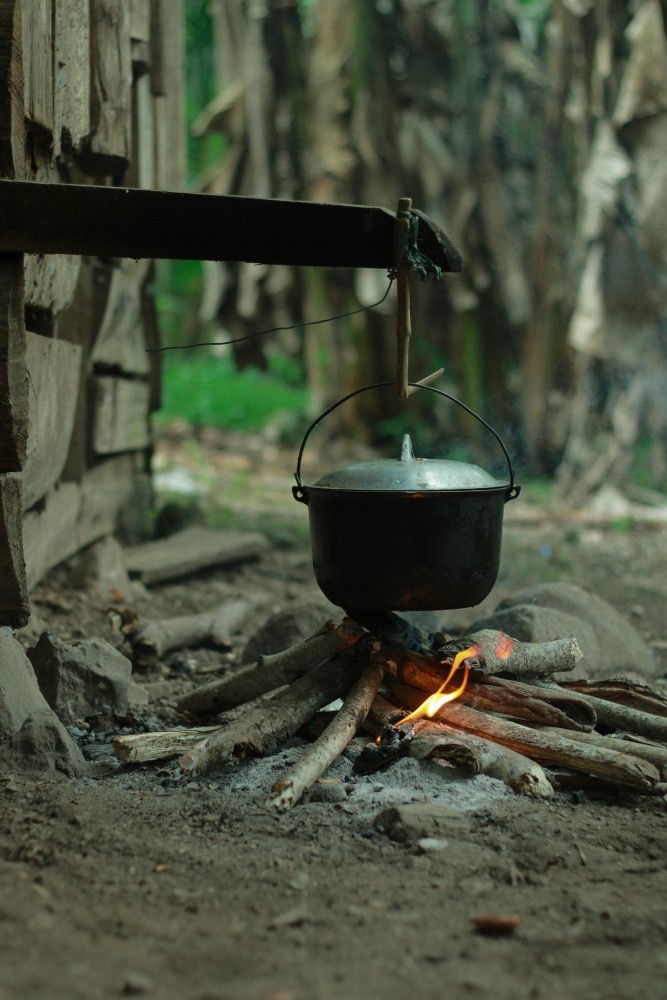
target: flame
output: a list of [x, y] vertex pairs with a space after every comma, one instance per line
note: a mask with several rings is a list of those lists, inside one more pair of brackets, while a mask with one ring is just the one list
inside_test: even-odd
[[495, 648], [495, 652], [497, 657], [502, 660], [506, 659], [511, 655], [513, 648], [513, 644], [511, 638], [505, 634], [501, 632], [497, 641]]
[[[479, 654], [480, 646], [474, 645], [457, 653], [447, 676], [437, 691], [426, 698], [416, 710], [395, 724], [399, 726], [425, 716], [431, 718], [446, 704], [455, 700], [461, 696], [466, 688], [469, 675], [469, 668], [466, 660]], [[456, 689], [447, 693], [443, 693], [445, 689], [461, 665], [463, 665], [464, 673], [463, 679]]]

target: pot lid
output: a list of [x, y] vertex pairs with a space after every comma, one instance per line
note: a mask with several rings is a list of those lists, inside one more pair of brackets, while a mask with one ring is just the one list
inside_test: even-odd
[[415, 457], [410, 436], [406, 434], [403, 439], [400, 459], [391, 459], [364, 461], [349, 464], [325, 474], [313, 485], [317, 488], [366, 491], [452, 491], [506, 488], [509, 484], [496, 479], [480, 467], [466, 462], [443, 459], [427, 459]]

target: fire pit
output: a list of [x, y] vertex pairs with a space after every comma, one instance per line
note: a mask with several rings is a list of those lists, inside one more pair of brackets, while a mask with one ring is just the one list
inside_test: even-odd
[[[468, 773], [497, 777], [519, 794], [540, 798], [551, 798], [555, 787], [589, 780], [604, 788], [665, 795], [667, 785], [667, 699], [648, 685], [625, 682], [554, 682], [554, 674], [571, 670], [582, 655], [575, 638], [543, 643], [520, 643], [491, 629], [457, 639], [436, 637], [436, 647], [419, 651], [377, 636], [350, 618], [328, 623], [310, 638], [197, 689], [180, 700], [179, 709], [191, 717], [213, 716], [278, 690], [270, 699], [262, 699], [228, 724], [115, 737], [115, 753], [126, 763], [179, 757], [180, 768], [194, 775], [233, 761], [274, 752], [295, 733], [317, 735], [296, 764], [276, 781], [269, 799], [270, 808], [290, 809], [341, 753], [360, 729], [371, 737], [355, 766], [368, 772], [386, 767], [402, 756], [443, 760]], [[324, 709], [338, 698], [344, 699], [340, 709]], [[608, 735], [609, 728], [623, 729], [626, 737]]]

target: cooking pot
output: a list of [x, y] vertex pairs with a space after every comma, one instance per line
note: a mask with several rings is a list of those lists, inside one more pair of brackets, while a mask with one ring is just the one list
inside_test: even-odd
[[504, 503], [520, 495], [509, 454], [497, 432], [464, 403], [442, 390], [410, 382], [413, 387], [433, 392], [455, 403], [481, 423], [498, 441], [508, 466], [508, 482], [499, 481], [477, 466], [455, 460], [415, 458], [409, 435], [404, 436], [400, 459], [354, 462], [326, 474], [311, 486], [302, 484], [301, 467], [305, 447], [313, 429], [338, 406], [362, 392], [396, 384], [386, 381], [352, 392], [321, 414], [306, 431], [298, 455], [293, 496], [308, 506], [313, 565], [318, 586], [331, 602], [346, 609], [391, 610], [442, 610], [474, 606], [487, 596], [496, 581], [499, 566]]

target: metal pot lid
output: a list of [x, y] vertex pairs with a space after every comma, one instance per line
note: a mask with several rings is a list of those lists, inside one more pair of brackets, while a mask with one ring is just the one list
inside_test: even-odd
[[406, 434], [403, 439], [400, 459], [391, 459], [364, 461], [349, 464], [325, 474], [313, 486], [317, 488], [357, 491], [402, 491], [406, 492], [441, 491], [453, 491], [506, 488], [509, 484], [496, 479], [480, 467], [465, 462], [443, 459], [425, 459], [415, 457], [410, 436]]

